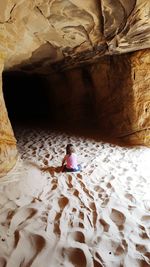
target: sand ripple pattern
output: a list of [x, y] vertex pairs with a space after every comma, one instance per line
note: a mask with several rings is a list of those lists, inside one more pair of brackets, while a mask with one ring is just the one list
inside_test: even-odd
[[[16, 132], [19, 142], [18, 142], [21, 158], [16, 166], [8, 176], [0, 180], [0, 267], [114, 267], [145, 267], [150, 266], [150, 199], [149, 195], [150, 183], [150, 171], [149, 162], [150, 150], [142, 147], [130, 149], [95, 141], [59, 133], [41, 130], [36, 131], [30, 130], [20, 130]], [[83, 172], [67, 174], [58, 172], [65, 152], [65, 147], [67, 143], [75, 144]]]

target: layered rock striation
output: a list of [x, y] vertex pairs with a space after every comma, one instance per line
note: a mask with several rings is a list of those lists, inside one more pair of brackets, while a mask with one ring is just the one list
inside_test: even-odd
[[150, 52], [148, 49], [135, 52], [129, 54], [106, 56], [101, 57], [97, 63], [69, 70], [47, 77], [47, 88], [50, 88], [49, 98], [53, 100], [50, 103], [53, 111], [57, 110], [57, 112], [54, 116], [59, 125], [62, 123], [71, 127], [83, 127], [88, 128], [88, 126], [100, 136], [109, 140], [115, 140], [121, 144], [134, 145], [150, 145], [150, 90], [149, 86], [150, 82]]
[[[14, 136], [13, 132], [8, 116], [3, 96], [2, 87], [2, 76], [0, 76], [0, 176], [2, 176], [4, 175], [15, 165], [17, 158], [16, 140]], [[4, 62], [3, 61], [2, 55], [1, 54], [0, 61], [0, 70], [2, 74], [3, 66]]]
[[0, 51], [6, 53], [5, 68], [9, 68], [17, 64], [29, 65], [28, 68], [34, 64], [37, 69], [41, 66], [43, 68], [52, 63], [62, 61], [62, 67], [67, 62], [69, 66], [82, 62], [89, 61], [104, 54], [112, 54], [125, 53], [150, 47], [150, 4], [149, 0], [127, 0], [129, 1], [117, 0], [112, 1], [106, 0], [89, 0], [85, 1], [75, 0], [37, 0], [33, 1], [29, 0], [14, 0], [8, 1], [4, 0], [1, 4], [0, 17]]

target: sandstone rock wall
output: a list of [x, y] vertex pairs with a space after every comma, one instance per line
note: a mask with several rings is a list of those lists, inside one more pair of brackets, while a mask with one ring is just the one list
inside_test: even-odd
[[150, 0], [132, 0], [128, 1], [118, 0], [111, 1], [107, 0], [88, 0], [84, 1], [76, 0], [55, 0], [51, 1], [47, 0], [9, 0], [11, 1], [3, 0], [1, 4], [0, 13], [0, 50], [6, 54], [5, 65], [5, 69], [13, 66], [17, 64], [29, 65], [29, 70], [33, 69], [33, 64], [36, 69], [41, 69], [45, 68], [52, 63], [63, 60], [61, 67], [66, 66], [72, 66], [78, 63], [91, 60], [105, 54], [125, 53], [131, 51], [139, 50], [150, 47]]
[[150, 55], [149, 50], [142, 51], [119, 56], [114, 56], [104, 59], [95, 67], [93, 66], [90, 71], [94, 85], [96, 90], [95, 99], [98, 118], [98, 124], [101, 125], [106, 134], [109, 133], [113, 137], [119, 137], [121, 142], [133, 145], [140, 144], [150, 145], [150, 74]]
[[4, 101], [2, 89], [2, 72], [4, 63], [4, 59], [2, 53], [0, 56], [0, 176], [2, 176], [8, 172], [14, 165], [16, 162], [17, 157], [16, 140], [14, 136], [12, 128], [8, 118], [8, 116]]
[[78, 68], [50, 76], [48, 80], [50, 91], [50, 97], [52, 100], [53, 110], [56, 111], [55, 120], [74, 128], [87, 127], [93, 128], [93, 132], [95, 129], [99, 135], [104, 137], [108, 140], [116, 140], [118, 143], [132, 145], [141, 144], [150, 145], [150, 60], [150, 56], [149, 49], [137, 52], [116, 56], [106, 56], [100, 59], [98, 63], [87, 66], [82, 68]]

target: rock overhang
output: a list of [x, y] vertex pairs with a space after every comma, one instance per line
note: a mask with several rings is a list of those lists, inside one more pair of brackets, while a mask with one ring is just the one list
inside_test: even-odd
[[7, 70], [14, 68], [26, 71], [32, 71], [39, 72], [45, 70], [45, 72], [60, 70], [95, 61], [104, 55], [109, 55], [120, 54], [144, 49], [150, 47], [150, 0], [130, 0], [130, 1], [116, 0], [112, 1], [108, 0], [89, 0], [85, 1], [75, 0], [58, 0], [48, 1], [40, 0], [36, 1], [24, 0], [17, 1], [15, 0], [9, 1], [4, 0], [1, 5], [0, 18], [0, 52], [4, 59], [4, 69]]

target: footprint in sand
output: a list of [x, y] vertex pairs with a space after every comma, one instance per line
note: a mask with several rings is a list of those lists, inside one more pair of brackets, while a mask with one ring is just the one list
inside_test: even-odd
[[105, 266], [103, 265], [99, 262], [97, 260], [93, 259], [93, 266], [96, 267], [100, 267]]
[[[104, 266], [104, 262], [102, 258], [97, 251], [94, 256], [95, 260], [94, 263], [94, 267], [100, 267]], [[96, 266], [95, 264], [96, 262]]]
[[79, 248], [68, 248], [63, 250], [63, 255], [65, 255], [65, 258], [67, 256], [69, 260], [72, 264], [72, 266], [79, 267], [85, 267], [87, 266], [87, 262], [86, 257], [83, 250]]
[[32, 218], [37, 212], [37, 210], [33, 208], [23, 208], [19, 210], [12, 218], [10, 224], [9, 232], [14, 232], [18, 227], [20, 228], [24, 227], [23, 226], [27, 221], [28, 220]]
[[147, 251], [146, 247], [144, 245], [140, 244], [136, 244], [136, 250], [140, 252], [141, 253], [146, 253]]
[[69, 199], [67, 197], [63, 196], [60, 198], [59, 197], [58, 203], [61, 210], [63, 210], [68, 203], [69, 203]]
[[118, 245], [118, 247], [117, 247], [115, 252], [114, 255], [119, 256], [123, 254], [124, 253], [124, 249], [122, 245]]
[[95, 191], [100, 193], [104, 192], [104, 189], [98, 185], [94, 187], [94, 189]]
[[138, 232], [140, 232], [139, 236], [143, 239], [149, 239], [150, 238], [147, 233], [146, 229], [143, 225], [139, 225], [140, 231]]
[[[4, 267], [7, 265], [8, 267], [19, 266], [32, 266], [32, 263], [34, 266], [34, 262], [41, 252], [46, 246], [46, 241], [43, 236], [36, 234], [34, 234], [24, 230], [23, 231], [21, 230], [18, 234], [17, 232], [17, 237], [15, 237], [15, 240], [13, 250], [14, 248], [13, 252], [8, 260], [7, 264], [2, 265], [1, 263], [5, 263], [5, 261], [1, 260], [3, 258], [0, 258], [0, 267]], [[28, 255], [28, 258], [25, 256]], [[36, 263], [35, 266], [37, 266]]]
[[129, 193], [126, 193], [125, 196], [127, 199], [134, 203], [136, 203], [136, 201], [133, 195]]
[[100, 219], [99, 221], [102, 226], [103, 226], [104, 232], [108, 232], [110, 227], [110, 226], [104, 219]]
[[142, 215], [141, 221], [142, 221], [146, 224], [150, 226], [150, 215], [144, 215], [143, 217]]
[[68, 175], [68, 183], [67, 184], [69, 188], [73, 188], [72, 181], [72, 176], [70, 175]]
[[112, 188], [112, 186], [110, 182], [109, 181], [106, 185], [106, 187], [109, 188], [107, 189]]
[[71, 233], [71, 235], [74, 241], [81, 243], [85, 243], [85, 238], [84, 234], [80, 231], [74, 231], [76, 232]]
[[14, 233], [14, 248], [16, 248], [18, 243], [20, 239], [20, 234], [18, 230], [17, 229]]
[[33, 245], [36, 252], [35, 251], [35, 255], [34, 257], [40, 253], [42, 249], [46, 246], [46, 241], [43, 236], [36, 234], [29, 234], [30, 236], [29, 235], [31, 242], [29, 243]]
[[109, 201], [109, 198], [105, 198], [101, 204], [102, 207], [108, 206], [107, 205]]
[[126, 218], [123, 213], [118, 210], [114, 209], [112, 209], [112, 211], [110, 215], [111, 220], [119, 227], [124, 225]]
[[57, 188], [58, 184], [58, 180], [54, 178], [54, 179], [51, 180], [51, 184], [52, 186], [51, 190], [55, 190]]
[[79, 179], [82, 179], [82, 175], [78, 173], [77, 176]]
[[60, 236], [61, 235], [60, 222], [61, 214], [63, 213], [60, 212], [56, 214], [54, 221], [54, 229], [53, 230], [54, 234]]

